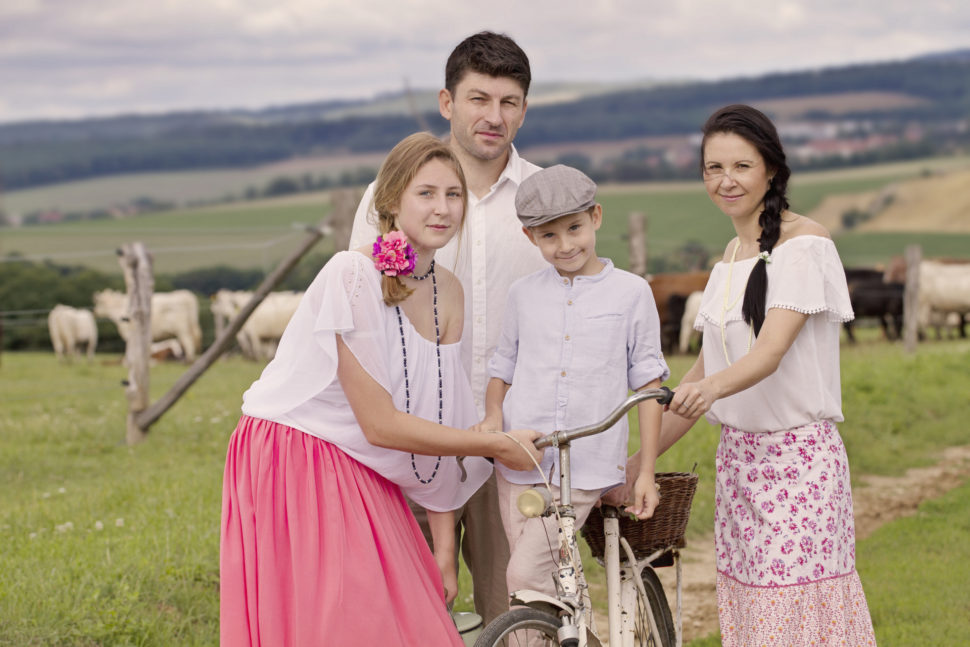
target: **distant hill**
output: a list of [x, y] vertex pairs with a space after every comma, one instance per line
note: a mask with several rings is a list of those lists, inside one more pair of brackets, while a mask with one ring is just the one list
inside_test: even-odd
[[[865, 121], [870, 134], [907, 133], [907, 140], [885, 154], [890, 158], [929, 154], [967, 145], [967, 120], [970, 113], [970, 49], [908, 60], [705, 82], [684, 82], [635, 87], [583, 84], [536, 87], [532, 93], [527, 127], [520, 132], [517, 145], [530, 149], [694, 134], [713, 108], [732, 102], [756, 103], [778, 119], [816, 123]], [[390, 93], [370, 101], [336, 101], [274, 107], [262, 110], [201, 111], [144, 116], [123, 116], [85, 120], [28, 122], [0, 125], [0, 183], [7, 190], [120, 173], [254, 166], [301, 156], [387, 151], [406, 134], [423, 127], [441, 133], [448, 127], [437, 111], [436, 92]], [[632, 165], [631, 179], [649, 179], [644, 174], [657, 159], [622, 159], [616, 163]], [[660, 164], [672, 166], [657, 177], [676, 176], [678, 162], [687, 168], [689, 163], [660, 159]], [[852, 162], [844, 152], [831, 154], [824, 165]], [[623, 180], [622, 169], [609, 178]]]
[[970, 194], [965, 190], [970, 184], [970, 168], [955, 168], [945, 172], [924, 173], [923, 177], [892, 183], [877, 190], [829, 195], [813, 210], [806, 214], [822, 223], [834, 234], [846, 229], [845, 215], [850, 212], [862, 216], [853, 228], [861, 232], [946, 232], [960, 234], [970, 233]]

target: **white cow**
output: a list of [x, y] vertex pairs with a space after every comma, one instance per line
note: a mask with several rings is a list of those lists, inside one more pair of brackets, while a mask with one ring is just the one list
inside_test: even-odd
[[[253, 360], [270, 360], [275, 354], [276, 347], [289, 321], [292, 317], [303, 295], [303, 291], [270, 292], [253, 312], [237, 334], [237, 340], [244, 355]], [[253, 292], [220, 290], [211, 299], [211, 307], [218, 335], [252, 298]]]
[[97, 344], [98, 337], [97, 328], [94, 316], [90, 310], [77, 308], [58, 304], [48, 314], [48, 326], [51, 340], [58, 360], [65, 361], [72, 361], [80, 345], [85, 344], [86, 352], [89, 361], [93, 358]]
[[918, 321], [919, 329], [925, 333], [926, 328], [933, 326], [937, 328], [937, 336], [940, 336], [940, 326], [945, 325], [948, 319], [954, 320], [962, 326], [963, 318], [970, 313], [970, 263], [944, 263], [925, 259], [919, 265]]
[[694, 291], [688, 297], [685, 303], [685, 307], [681, 322], [679, 342], [679, 350], [681, 354], [685, 354], [690, 350], [691, 342], [695, 340], [700, 340], [701, 336], [701, 332], [694, 329], [694, 323], [699, 311], [701, 300], [703, 295], [703, 291]]
[[[220, 337], [222, 333], [239, 312], [252, 297], [254, 292], [248, 291], [234, 291], [220, 288], [215, 294], [210, 296], [210, 307], [213, 317], [216, 338]], [[248, 338], [244, 339], [240, 332], [235, 336], [245, 357], [254, 358], [252, 348], [248, 347]]]
[[[193, 361], [201, 348], [201, 329], [199, 323], [198, 302], [194, 294], [188, 290], [178, 290], [171, 292], [153, 294], [151, 302], [151, 340], [156, 341], [174, 338], [178, 341], [184, 351], [186, 361]], [[130, 327], [128, 316], [128, 295], [114, 290], [102, 290], [94, 294], [94, 311], [97, 316], [109, 318], [115, 323], [122, 338], [127, 340]]]

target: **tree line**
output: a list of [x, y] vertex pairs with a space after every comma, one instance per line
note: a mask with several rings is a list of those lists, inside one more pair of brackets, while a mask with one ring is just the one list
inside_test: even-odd
[[[201, 112], [142, 117], [124, 117], [72, 122], [35, 122], [0, 126], [0, 183], [7, 190], [126, 172], [186, 170], [206, 168], [251, 166], [308, 154], [386, 151], [417, 126], [416, 118], [404, 115], [358, 116], [330, 119], [295, 110], [289, 119], [280, 108], [240, 118], [235, 112]], [[932, 127], [958, 120], [966, 120], [970, 112], [970, 56], [957, 56], [844, 67], [710, 82], [670, 84], [587, 97], [568, 103], [535, 106], [529, 110], [529, 125], [520, 132], [517, 142], [523, 147], [575, 141], [620, 140], [645, 136], [695, 133], [712, 110], [727, 103], [864, 91], [896, 92], [925, 100], [917, 105], [833, 114], [815, 110], [812, 119], [864, 119], [877, 121], [889, 129], [916, 122]], [[445, 132], [448, 126], [436, 111], [420, 116], [434, 132]], [[941, 138], [930, 138], [927, 145], [935, 145]]]

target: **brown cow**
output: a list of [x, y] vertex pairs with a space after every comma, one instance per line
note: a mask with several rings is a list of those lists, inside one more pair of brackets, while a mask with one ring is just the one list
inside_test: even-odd
[[692, 292], [703, 291], [710, 276], [709, 270], [678, 273], [665, 273], [648, 276], [648, 281], [653, 292], [660, 319], [661, 331], [661, 343], [663, 351], [670, 352], [676, 347], [679, 341], [682, 309], [677, 312], [670, 312], [671, 296], [675, 302], [683, 303]]

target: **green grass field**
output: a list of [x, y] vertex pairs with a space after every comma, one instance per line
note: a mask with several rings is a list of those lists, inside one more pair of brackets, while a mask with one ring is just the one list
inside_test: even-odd
[[[153, 645], [214, 645], [218, 634], [218, 543], [222, 472], [227, 440], [236, 421], [242, 393], [259, 374], [261, 366], [238, 359], [220, 360], [152, 429], [146, 442], [131, 448], [123, 444], [126, 406], [119, 381], [127, 376], [116, 356], [99, 355], [93, 364], [58, 365], [49, 353], [6, 353], [0, 365], [0, 543], [0, 645], [34, 646]], [[846, 421], [841, 425], [855, 478], [867, 473], [894, 474], [930, 462], [944, 446], [966, 443], [965, 422], [970, 416], [970, 374], [966, 371], [970, 341], [927, 342], [911, 357], [899, 347], [869, 340], [842, 351]], [[967, 488], [926, 506], [919, 516], [892, 523], [858, 545], [859, 568], [867, 587], [880, 644], [920, 646], [957, 644], [945, 637], [966, 635], [967, 527]], [[696, 463], [700, 478], [687, 537], [709, 532], [713, 521], [713, 458], [717, 431], [704, 422], [661, 458], [658, 469], [683, 472]], [[161, 364], [152, 369], [152, 397], [159, 397], [185, 368], [179, 364]], [[688, 358], [671, 358], [674, 380], [688, 368]], [[590, 564], [591, 579], [602, 571]], [[458, 608], [469, 608], [464, 594]]]
[[[57, 365], [51, 353], [7, 353], [0, 364], [0, 600], [0, 645], [213, 645], [218, 637], [218, 529], [224, 447], [237, 419], [241, 395], [262, 368], [235, 358], [219, 361], [153, 429], [146, 443], [130, 449], [123, 444], [125, 405], [120, 383], [127, 375], [114, 355], [99, 355], [95, 364]], [[0, 253], [50, 258], [59, 264], [84, 265], [121, 274], [114, 250], [122, 243], [140, 239], [154, 255], [156, 273], [170, 273], [222, 264], [269, 271], [300, 242], [303, 225], [319, 223], [330, 211], [329, 194], [307, 194], [284, 199], [160, 213], [131, 219], [2, 230]], [[970, 415], [969, 342], [929, 342], [910, 357], [897, 345], [879, 343], [870, 335], [864, 343], [843, 349], [844, 424], [840, 426], [852, 464], [853, 475], [898, 473], [906, 468], [932, 462], [940, 448], [966, 443], [965, 421]], [[967, 515], [966, 497], [952, 496], [925, 506], [918, 531], [900, 520], [858, 545], [859, 569], [866, 583], [880, 644], [921, 645], [953, 644], [949, 635], [967, 635], [965, 626], [946, 618], [967, 615], [965, 548], [950, 550]], [[599, 237], [599, 253], [627, 266], [626, 214], [636, 210], [648, 215], [648, 253], [656, 257], [675, 255], [688, 241], [718, 253], [733, 234], [730, 222], [711, 205], [699, 182], [633, 186], [605, 186], [599, 194], [607, 216]], [[804, 214], [832, 193], [865, 191], [954, 162], [942, 160], [798, 176], [792, 187], [792, 206]], [[713, 523], [713, 460], [717, 430], [703, 422], [659, 460], [659, 471], [688, 471], [696, 462], [700, 480], [687, 537], [708, 533]], [[846, 266], [882, 263], [911, 243], [922, 243], [925, 255], [966, 256], [970, 234], [845, 234], [836, 240]], [[185, 368], [165, 363], [152, 369], [152, 391], [159, 396]], [[883, 578], [899, 577], [900, 565], [926, 584], [893, 586]], [[690, 364], [686, 357], [670, 357], [673, 386]], [[471, 609], [471, 601], [463, 593], [456, 608]], [[938, 628], [910, 637], [928, 622]], [[329, 251], [332, 244], [325, 240], [316, 251]], [[694, 645], [719, 644], [715, 638]], [[590, 564], [591, 580], [599, 568]]]

